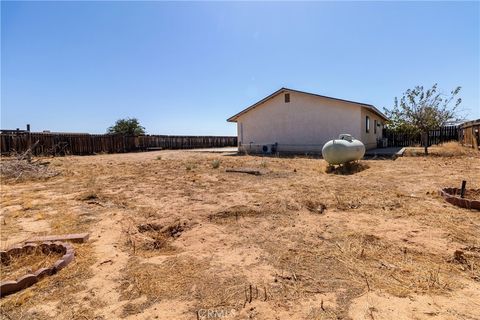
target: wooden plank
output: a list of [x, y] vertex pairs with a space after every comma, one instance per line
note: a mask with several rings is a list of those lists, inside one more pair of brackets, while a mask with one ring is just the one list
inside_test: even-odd
[[54, 235], [37, 237], [29, 239], [30, 240], [25, 241], [26, 243], [33, 242], [54, 241], [70, 241], [79, 243], [83, 243], [87, 241], [88, 241], [89, 235], [88, 233], [80, 233], [76, 234], [56, 235]]
[[243, 173], [255, 175], [261, 175], [262, 173], [261, 171], [253, 169], [245, 168], [229, 168], [231, 169], [226, 169], [226, 172], [235, 173]]

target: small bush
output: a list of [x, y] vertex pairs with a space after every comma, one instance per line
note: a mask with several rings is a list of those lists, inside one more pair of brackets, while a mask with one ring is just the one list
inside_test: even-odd
[[220, 166], [220, 160], [216, 159], [212, 161], [211, 165], [213, 169], [218, 169]]
[[162, 155], [161, 157], [160, 155], [156, 157], [156, 160], [162, 160]]
[[267, 162], [266, 161], [262, 161], [260, 164], [260, 167], [265, 168], [267, 167]]
[[196, 165], [194, 164], [188, 163], [190, 164], [186, 164], [186, 170], [189, 171], [190, 171], [196, 168]]

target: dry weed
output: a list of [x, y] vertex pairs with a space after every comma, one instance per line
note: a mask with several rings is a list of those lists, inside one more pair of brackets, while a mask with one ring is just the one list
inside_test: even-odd
[[[451, 158], [469, 156], [476, 157], [480, 157], [480, 152], [479, 152], [472, 148], [468, 148], [463, 146], [457, 142], [451, 141], [452, 142], [447, 142], [437, 145], [432, 146], [428, 148], [429, 156], [444, 157], [453, 157]], [[419, 156], [425, 156], [423, 147], [410, 147], [405, 150], [404, 156], [410, 156], [414, 157]]]

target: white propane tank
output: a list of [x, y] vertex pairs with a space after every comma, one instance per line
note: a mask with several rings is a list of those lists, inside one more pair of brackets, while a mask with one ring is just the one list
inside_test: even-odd
[[356, 139], [349, 134], [340, 134], [338, 139], [330, 140], [323, 146], [322, 151], [322, 156], [328, 163], [332, 165], [336, 165], [343, 164], [347, 162], [361, 159], [365, 153], [365, 148], [364, 144], [360, 141]]

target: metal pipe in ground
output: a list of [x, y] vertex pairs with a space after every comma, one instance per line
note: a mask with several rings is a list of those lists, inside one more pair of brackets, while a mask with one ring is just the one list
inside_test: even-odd
[[466, 181], [464, 180], [462, 181], [461, 190], [461, 195], [460, 193], [461, 198], [464, 198], [466, 185]]

